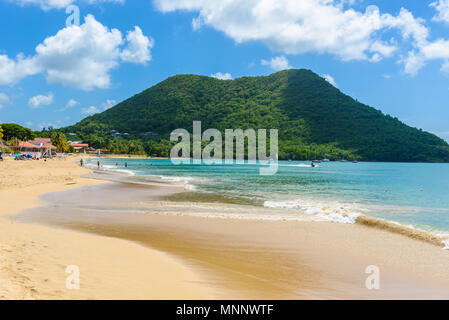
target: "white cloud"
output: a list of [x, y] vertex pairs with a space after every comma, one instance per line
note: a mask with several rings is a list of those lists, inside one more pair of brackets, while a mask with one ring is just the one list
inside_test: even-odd
[[261, 64], [265, 66], [269, 66], [272, 69], [278, 71], [282, 70], [291, 69], [292, 68], [289, 63], [288, 59], [284, 56], [281, 56], [273, 58], [270, 60], [263, 60], [262, 59]]
[[154, 40], [145, 36], [142, 32], [142, 30], [136, 25], [134, 31], [129, 31], [126, 38], [128, 45], [125, 49], [121, 52], [120, 57], [123, 61], [133, 63], [140, 64], [144, 64], [152, 59], [151, 52], [150, 50], [154, 47]]
[[[16, 3], [19, 5], [35, 5], [40, 6], [43, 10], [58, 9], [66, 8], [69, 5], [75, 2], [75, 0], [10, 0], [8, 1]], [[90, 4], [104, 3], [108, 2], [113, 3], [123, 3], [126, 1], [124, 0], [86, 0], [84, 1]]]
[[412, 75], [416, 75], [421, 68], [425, 65], [425, 59], [421, 55], [417, 55], [415, 51], [410, 51], [407, 57], [401, 61], [404, 65], [404, 72], [407, 74]]
[[209, 76], [220, 80], [232, 80], [233, 78], [231, 74], [229, 73], [224, 73], [218, 72], [214, 74], [212, 74]]
[[72, 108], [77, 105], [79, 104], [79, 102], [73, 99], [70, 99], [66, 104], [65, 106], [55, 111], [62, 112]]
[[430, 6], [435, 8], [437, 12], [437, 13], [433, 18], [434, 21], [441, 22], [449, 23], [449, 0], [438, 0], [438, 1], [431, 3]]
[[82, 108], [81, 110], [81, 114], [88, 115], [92, 115], [100, 112], [100, 111], [97, 107], [93, 106], [91, 106], [87, 108]]
[[[63, 28], [55, 35], [47, 38], [36, 47], [36, 55], [30, 58], [25, 58], [20, 54], [14, 61], [5, 55], [0, 55], [0, 85], [13, 84], [28, 76], [42, 72], [46, 72], [46, 78], [49, 83], [60, 83], [84, 90], [91, 90], [95, 88], [109, 88], [111, 81], [110, 71], [119, 65], [120, 60], [136, 63], [145, 63], [151, 59], [150, 49], [154, 44], [143, 34], [137, 26], [134, 31], [129, 32], [124, 42], [121, 32], [116, 29], [110, 29], [99, 22], [91, 15], [87, 15], [83, 25]], [[127, 43], [125, 49], [121, 52], [121, 46]]]
[[[249, 0], [244, 1], [238, 0], [153, 0], [156, 8], [162, 12], [171, 12], [180, 10], [198, 13], [195, 23], [196, 29], [202, 26], [208, 26], [220, 31], [237, 42], [261, 41], [273, 50], [286, 54], [296, 54], [313, 53], [334, 55], [344, 61], [355, 60], [365, 60], [373, 63], [392, 56], [398, 52], [405, 73], [415, 75], [430, 60], [442, 60], [442, 70], [446, 71], [449, 67], [446, 63], [449, 59], [449, 40], [442, 39], [430, 41], [430, 30], [425, 24], [425, 20], [415, 17], [409, 10], [402, 8], [397, 15], [381, 13], [379, 7], [370, 5], [363, 12], [351, 7], [355, 2], [351, 0]], [[449, 22], [449, 0], [436, 0], [431, 5], [438, 11], [434, 20]]]
[[99, 108], [95, 106], [91, 106], [87, 108], [82, 108], [81, 110], [81, 114], [86, 115], [91, 115], [96, 114], [109, 109], [117, 104], [115, 100], [111, 99], [107, 99], [106, 101], [102, 103], [102, 110]]
[[431, 59], [445, 59], [449, 57], [449, 40], [437, 39], [439, 40], [437, 40], [433, 42], [427, 43], [421, 47], [421, 51], [426, 58]]
[[449, 61], [446, 61], [442, 66], [440, 70], [445, 73], [449, 74]]
[[441, 67], [441, 71], [448, 73], [449, 71], [449, 40], [442, 39], [438, 39], [432, 42], [424, 41], [418, 45], [415, 50], [410, 51], [407, 57], [402, 60], [404, 64], [404, 68], [406, 73], [410, 75], [416, 75], [419, 70], [424, 67], [427, 61], [436, 60], [442, 60], [443, 62]]
[[36, 49], [38, 62], [41, 64], [47, 73], [47, 81], [50, 83], [61, 83], [86, 90], [90, 90], [94, 88], [108, 88], [110, 85], [110, 76], [109, 71], [118, 66], [119, 47], [122, 43], [122, 36], [120, 31], [116, 29], [110, 30], [97, 21], [91, 14], [85, 17], [85, 23], [80, 26], [73, 26], [62, 29], [54, 36], [46, 38], [43, 43], [38, 45]]
[[223, 32], [239, 43], [251, 41], [261, 41], [267, 44], [272, 49], [288, 54], [301, 54], [310, 52], [321, 53], [327, 53], [337, 56], [343, 60], [360, 60], [377, 61], [391, 55], [397, 48], [393, 42], [382, 40], [382, 32], [394, 28], [399, 29], [404, 37], [419, 36], [421, 21], [414, 18], [409, 11], [402, 9], [399, 15], [381, 14], [377, 6], [368, 6], [366, 11], [362, 12], [347, 7], [353, 1], [345, 1], [344, 6], [340, 0], [248, 0], [244, 1], [236, 0], [153, 0], [157, 9], [163, 12], [172, 12], [178, 10], [184, 10], [197, 12], [198, 16], [195, 21], [196, 28], [206, 25]]
[[67, 103], [65, 107], [66, 108], [68, 109], [73, 107], [79, 104], [76, 100], [72, 99], [70, 99]]
[[334, 78], [330, 75], [328, 74], [324, 74], [323, 77], [324, 79], [335, 87], [337, 88], [338, 87], [336, 82]]
[[6, 55], [0, 55], [0, 85], [8, 85], [16, 83], [28, 76], [35, 75], [41, 71], [40, 67], [36, 63], [36, 58], [25, 58], [20, 53], [15, 59], [11, 59]]
[[[404, 72], [412, 76], [416, 75], [420, 69], [424, 67], [429, 60], [442, 60], [443, 64], [440, 71], [449, 71], [449, 65], [446, 64], [449, 59], [449, 40], [439, 39], [432, 41], [429, 40], [430, 31], [424, 24], [424, 20], [414, 18], [410, 12], [402, 8], [401, 11], [396, 22], [391, 24], [392, 26], [400, 29], [403, 37], [405, 39], [413, 38], [412, 45], [414, 48], [408, 52], [406, 57], [401, 58], [400, 62], [404, 65]], [[440, 15], [445, 15], [444, 11], [446, 7], [449, 8], [449, 0], [441, 0], [437, 3], [430, 4], [439, 10]], [[449, 18], [449, 10], [447, 12]]]
[[54, 99], [54, 95], [51, 93], [47, 95], [38, 95], [33, 97], [29, 99], [28, 105], [32, 108], [38, 108], [43, 106], [47, 106], [53, 103]]
[[9, 97], [5, 94], [0, 92], [0, 108], [1, 110], [4, 106], [4, 105], [9, 103], [10, 101]]
[[111, 99], [107, 99], [103, 104], [102, 102], [102, 106], [104, 111], [109, 109], [116, 105], [117, 104], [115, 100]]

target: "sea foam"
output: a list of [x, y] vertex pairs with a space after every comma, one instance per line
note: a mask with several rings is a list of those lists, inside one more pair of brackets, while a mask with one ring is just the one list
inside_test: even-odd
[[296, 199], [297, 200], [281, 201], [267, 201], [264, 203], [264, 207], [269, 208], [283, 209], [299, 211], [301, 213], [307, 215], [314, 216], [322, 221], [323, 220], [337, 223], [354, 224], [359, 216], [362, 214], [363, 209], [358, 206], [359, 205], [354, 204], [335, 202], [330, 201], [328, 202], [322, 202], [314, 200]]

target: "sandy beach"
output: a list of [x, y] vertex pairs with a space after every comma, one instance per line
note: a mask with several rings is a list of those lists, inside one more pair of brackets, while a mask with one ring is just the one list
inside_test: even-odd
[[[39, 225], [18, 222], [9, 218], [24, 209], [40, 205], [39, 195], [89, 185], [105, 183], [101, 181], [82, 178], [91, 171], [80, 167], [71, 159], [58, 159], [45, 161], [13, 161], [9, 159], [0, 163], [0, 199], [2, 204], [0, 212], [0, 299], [191, 299], [212, 298], [214, 293], [200, 285], [197, 275], [176, 260], [163, 253], [147, 248], [133, 242]], [[67, 267], [74, 265], [79, 266], [81, 282], [80, 290], [68, 290], [66, 286]]]
[[[21, 162], [7, 161], [0, 164], [2, 207], [0, 221], [0, 283], [0, 299], [289, 299], [449, 299], [449, 255], [434, 238], [425, 238], [419, 234], [410, 236], [387, 227], [374, 226], [370, 220], [351, 225], [324, 222], [288, 221], [251, 221], [247, 220], [203, 218], [185, 215], [182, 211], [162, 214], [155, 209], [176, 204], [177, 195], [185, 191], [182, 187], [166, 185], [135, 185], [128, 183], [104, 181], [82, 178], [89, 171], [78, 166], [72, 159], [43, 162]], [[68, 265], [78, 265], [81, 271], [81, 290], [67, 290], [65, 284], [67, 276], [65, 270]], [[368, 290], [366, 285], [368, 266], [377, 266], [380, 271], [380, 290]]]

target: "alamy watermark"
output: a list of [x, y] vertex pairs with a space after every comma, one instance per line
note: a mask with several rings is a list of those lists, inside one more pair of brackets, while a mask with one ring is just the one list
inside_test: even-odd
[[66, 278], [66, 288], [69, 290], [79, 290], [80, 288], [80, 268], [76, 265], [68, 265], [66, 269], [66, 274], [70, 275]]
[[[192, 136], [186, 129], [177, 129], [172, 132], [170, 140], [178, 142], [171, 150], [170, 159], [174, 165], [187, 164], [201, 164], [210, 165], [226, 163], [227, 164], [260, 164], [261, 168], [259, 169], [260, 175], [273, 175], [277, 173], [278, 169], [278, 129], [269, 129], [269, 153], [267, 156], [267, 129], [261, 129], [257, 130], [251, 129], [226, 129], [224, 144], [225, 153], [223, 159], [223, 135], [218, 129], [209, 129], [203, 132], [202, 131], [201, 121], [194, 121]], [[245, 141], [247, 141], [246, 146], [247, 161], [245, 161]], [[208, 143], [204, 148], [202, 146], [203, 142]]]
[[68, 28], [74, 26], [79, 26], [80, 24], [80, 10], [78, 6], [74, 5], [69, 5], [66, 9], [66, 14], [68, 14], [69, 15], [66, 20], [66, 27]]
[[365, 269], [365, 273], [370, 275], [366, 278], [365, 285], [368, 290], [379, 290], [380, 288], [380, 269], [378, 266], [374, 265], [370, 265]]

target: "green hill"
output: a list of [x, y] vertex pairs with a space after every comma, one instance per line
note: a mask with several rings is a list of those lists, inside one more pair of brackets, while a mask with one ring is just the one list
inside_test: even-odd
[[404, 161], [449, 162], [449, 144], [434, 135], [408, 126], [396, 119], [359, 102], [348, 96], [311, 71], [307, 70], [288, 70], [261, 77], [245, 77], [234, 80], [219, 80], [209, 77], [193, 75], [179, 75], [170, 78], [102, 113], [87, 118], [73, 126], [62, 130], [67, 133], [76, 133], [80, 138], [84, 139], [93, 134], [108, 140], [111, 136], [111, 130], [129, 134], [133, 138], [154, 140], [168, 139], [170, 132], [178, 128], [185, 128], [191, 132], [193, 120], [202, 120], [203, 129], [214, 128], [219, 130], [241, 128], [267, 129], [274, 128], [279, 129], [280, 157], [286, 159], [305, 159], [308, 154], [317, 152], [320, 156], [329, 155], [337, 159], [342, 153], [347, 157], [357, 157], [362, 160], [383, 161]]

